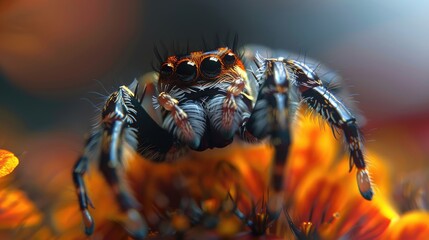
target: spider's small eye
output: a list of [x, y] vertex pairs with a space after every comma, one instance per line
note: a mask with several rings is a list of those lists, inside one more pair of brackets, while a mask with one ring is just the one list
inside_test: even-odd
[[220, 74], [221, 70], [221, 64], [220, 60], [216, 57], [212, 56], [210, 56], [203, 59], [200, 66], [203, 76], [210, 79], [213, 78], [217, 77]]
[[164, 77], [168, 77], [172, 75], [174, 71], [174, 67], [173, 64], [169, 63], [166, 63], [162, 64], [162, 65], [160, 69], [160, 75]]
[[223, 63], [227, 66], [231, 66], [235, 63], [236, 59], [236, 57], [234, 53], [230, 52], [224, 55], [222, 61], [223, 59]]
[[195, 62], [189, 60], [185, 60], [181, 62], [180, 61], [176, 69], [176, 73], [179, 79], [184, 82], [190, 82], [196, 79], [197, 75], [197, 67], [195, 63]]

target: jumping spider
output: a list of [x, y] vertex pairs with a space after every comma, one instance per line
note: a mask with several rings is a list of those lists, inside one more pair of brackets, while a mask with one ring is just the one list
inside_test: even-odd
[[[305, 64], [299, 61], [282, 58], [264, 58], [258, 55], [254, 60], [258, 68], [253, 77], [248, 78], [244, 65], [233, 44], [233, 48], [221, 47], [208, 51], [196, 51], [181, 55], [176, 55], [163, 59], [157, 51], [155, 52], [161, 63], [158, 73], [158, 83], [146, 83], [135, 81], [130, 86], [122, 86], [108, 98], [102, 110], [100, 123], [92, 132], [87, 140], [83, 153], [74, 167], [73, 178], [84, 223], [86, 234], [90, 235], [94, 228], [94, 221], [88, 210], [88, 206], [92, 204], [87, 194], [83, 177], [89, 166], [93, 151], [99, 149], [99, 168], [116, 196], [120, 208], [128, 217], [125, 227], [136, 238], [144, 238], [147, 234], [147, 226], [137, 209], [136, 202], [123, 178], [123, 150], [127, 144], [144, 157], [153, 161], [161, 161], [172, 158], [185, 149], [201, 151], [211, 148], [221, 148], [230, 144], [235, 137], [248, 142], [257, 142], [266, 137], [275, 150], [270, 183], [275, 195], [282, 196], [283, 172], [291, 142], [290, 125], [293, 113], [290, 109], [291, 90], [298, 92], [303, 103], [316, 112], [334, 128], [342, 130], [350, 153], [350, 170], [354, 165], [358, 168], [357, 175], [358, 187], [362, 196], [369, 201], [373, 198], [373, 192], [363, 153], [363, 146], [355, 117], [324, 85], [320, 78]], [[143, 105], [143, 99], [150, 89], [156, 92], [149, 110]], [[148, 112], [157, 109], [161, 111], [161, 120], [158, 124]], [[278, 203], [270, 210], [279, 213], [282, 205]]]

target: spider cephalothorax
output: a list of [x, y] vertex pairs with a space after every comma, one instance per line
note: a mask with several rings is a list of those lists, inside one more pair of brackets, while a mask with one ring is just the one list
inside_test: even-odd
[[162, 63], [159, 74], [159, 80], [157, 86], [159, 94], [154, 104], [162, 106], [163, 119], [163, 128], [167, 130], [175, 137], [188, 145], [191, 149], [200, 150], [216, 147], [223, 147], [230, 144], [244, 118], [248, 118], [253, 105], [252, 91], [242, 61], [229, 49], [224, 47], [213, 51], [205, 52], [192, 52], [188, 55], [179, 57], [175, 56], [168, 57], [166, 62]]
[[[363, 145], [355, 117], [324, 85], [323, 81], [305, 64], [298, 61], [281, 58], [264, 58], [258, 55], [254, 60], [259, 69], [249, 79], [239, 56], [234, 52], [234, 48], [221, 47], [210, 51], [198, 51], [185, 54], [171, 56], [161, 60], [156, 83], [135, 80], [130, 86], [122, 86], [108, 98], [101, 115], [101, 120], [88, 139], [83, 153], [72, 172], [81, 210], [83, 215], [86, 233], [91, 235], [94, 224], [87, 207], [92, 204], [87, 195], [83, 179], [91, 158], [98, 155], [100, 169], [116, 196], [121, 209], [129, 217], [125, 223], [127, 230], [136, 238], [144, 237], [148, 230], [144, 220], [138, 212], [136, 203], [123, 178], [124, 166], [123, 148], [129, 146], [143, 156], [152, 161], [162, 161], [170, 158], [185, 149], [202, 151], [208, 148], [220, 148], [229, 144], [236, 138], [252, 143], [266, 138], [273, 147], [272, 172], [270, 182], [273, 193], [267, 208], [269, 221], [273, 221], [281, 210], [283, 196], [283, 173], [291, 141], [290, 128], [294, 113], [290, 104], [292, 92], [298, 92], [303, 103], [323, 117], [332, 127], [343, 131], [350, 153], [350, 167], [357, 166], [358, 187], [363, 197], [370, 200], [373, 193], [363, 154]], [[149, 106], [142, 99], [153, 98]], [[154, 119], [154, 114], [149, 113], [158, 111], [159, 119]]]

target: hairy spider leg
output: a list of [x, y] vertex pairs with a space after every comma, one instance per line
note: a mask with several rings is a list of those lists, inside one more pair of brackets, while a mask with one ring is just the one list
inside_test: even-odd
[[343, 103], [338, 100], [328, 89], [324, 87], [322, 82], [318, 76], [309, 67], [302, 63], [294, 60], [283, 60], [291, 70], [295, 76], [296, 83], [303, 98], [307, 105], [319, 114], [334, 127], [342, 129], [350, 152], [350, 167], [349, 171], [351, 171], [354, 164], [357, 168], [357, 181], [359, 190], [362, 196], [367, 200], [371, 200], [374, 194], [369, 174], [366, 168], [366, 164], [363, 153], [363, 148], [362, 137], [357, 126], [356, 119]]
[[130, 192], [124, 177], [125, 172], [123, 155], [124, 147], [127, 145], [149, 159], [156, 161], [162, 160], [172, 147], [174, 139], [164, 130], [148, 115], [135, 95], [127, 86], [121, 86], [118, 91], [114, 92], [107, 101], [103, 109], [101, 122], [87, 142], [85, 148], [84, 152], [76, 164], [73, 173], [73, 177], [84, 222], [85, 232], [88, 235], [92, 234], [94, 227], [94, 221], [88, 210], [88, 205], [93, 206], [87, 195], [83, 177], [88, 168], [90, 155], [93, 150], [95, 145], [101, 144], [101, 151], [99, 159], [99, 168], [107, 182], [116, 196], [117, 201], [122, 211], [127, 217], [123, 224], [127, 230], [133, 237], [138, 239], [143, 238], [147, 235], [148, 228], [143, 217], [141, 217], [137, 209], [139, 205]]
[[265, 209], [267, 216], [263, 216], [260, 221], [256, 220], [253, 225], [252, 229], [259, 231], [255, 234], [264, 234], [266, 229], [271, 222], [277, 219], [283, 206], [283, 175], [291, 141], [290, 130], [289, 97], [289, 83], [290, 76], [284, 64], [281, 60], [273, 59], [267, 59], [264, 63], [265, 70], [262, 83], [255, 106], [248, 120], [244, 123], [241, 135], [249, 141], [249, 134], [258, 139], [262, 139], [269, 136], [269, 140], [275, 151], [273, 158], [270, 185], [273, 188], [274, 192], [269, 193], [266, 209]]
[[89, 197], [88, 198], [86, 187], [83, 178], [84, 175], [88, 169], [89, 161], [89, 157], [90, 153], [94, 150], [94, 146], [96, 145], [96, 139], [100, 139], [100, 135], [98, 132], [94, 132], [86, 141], [85, 146], [85, 150], [83, 154], [79, 158], [74, 167], [73, 174], [72, 172], [73, 177], [73, 181], [75, 186], [79, 204], [82, 213], [85, 230], [86, 235], [92, 235], [94, 228], [94, 221], [88, 210], [88, 206], [94, 207], [93, 205]]

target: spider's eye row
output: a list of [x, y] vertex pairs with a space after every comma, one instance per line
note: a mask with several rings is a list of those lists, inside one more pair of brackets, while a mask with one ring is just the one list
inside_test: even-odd
[[173, 64], [169, 63], [166, 63], [162, 64], [162, 65], [160, 69], [160, 75], [164, 77], [168, 77], [172, 75], [174, 71], [174, 67]]
[[176, 73], [179, 79], [184, 82], [190, 82], [196, 79], [198, 71], [197, 68], [196, 63], [192, 61], [188, 60], [184, 60], [180, 62], [179, 62], [176, 69]]
[[230, 52], [224, 55], [222, 61], [223, 59], [223, 63], [227, 66], [232, 66], [236, 61], [236, 57], [234, 53]]
[[208, 56], [201, 61], [201, 65], [200, 66], [202, 75], [207, 78], [211, 79], [217, 77], [221, 72], [222, 66], [220, 61], [217, 57], [213, 56]]

